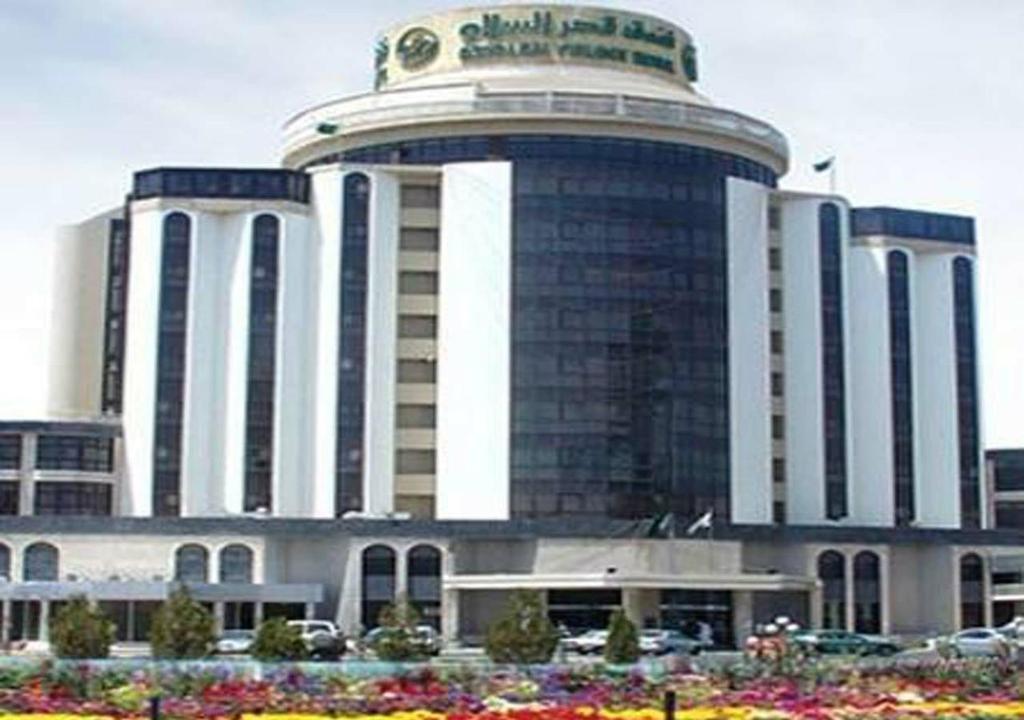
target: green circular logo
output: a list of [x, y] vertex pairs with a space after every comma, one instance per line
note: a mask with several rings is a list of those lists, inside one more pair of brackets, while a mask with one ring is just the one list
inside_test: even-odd
[[404, 69], [409, 70], [417, 70], [426, 67], [436, 59], [440, 50], [440, 41], [437, 35], [429, 29], [416, 27], [405, 32], [398, 41], [396, 52]]

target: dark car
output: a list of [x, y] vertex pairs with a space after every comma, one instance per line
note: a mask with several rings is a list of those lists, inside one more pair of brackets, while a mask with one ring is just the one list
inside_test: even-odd
[[871, 655], [889, 656], [900, 652], [901, 648], [898, 643], [891, 639], [880, 636], [857, 633], [839, 630], [802, 631], [793, 635], [792, 640], [796, 645], [810, 652], [822, 654], [837, 654], [866, 656]]

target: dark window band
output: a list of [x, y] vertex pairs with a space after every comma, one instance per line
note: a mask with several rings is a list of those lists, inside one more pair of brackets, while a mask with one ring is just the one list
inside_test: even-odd
[[897, 526], [909, 526], [915, 516], [914, 482], [915, 478], [914, 453], [913, 388], [911, 331], [911, 314], [908, 257], [902, 250], [892, 250], [887, 255], [890, 350], [891, 406], [893, 429], [893, 441], [895, 522]]
[[828, 519], [839, 519], [848, 515], [846, 457], [845, 372], [844, 357], [842, 247], [839, 209], [834, 203], [824, 203], [819, 209], [820, 270], [821, 280], [822, 358], [824, 411], [825, 479], [825, 512]]
[[975, 333], [974, 304], [974, 281], [971, 261], [963, 257], [958, 257], [953, 262], [954, 316], [956, 356], [956, 367], [961, 517], [961, 525], [965, 528], [981, 528], [980, 473], [980, 460]]

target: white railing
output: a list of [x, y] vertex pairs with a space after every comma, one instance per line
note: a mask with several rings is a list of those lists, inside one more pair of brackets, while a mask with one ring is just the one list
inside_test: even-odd
[[338, 135], [374, 126], [445, 117], [454, 119], [485, 116], [568, 116], [582, 118], [609, 118], [723, 134], [761, 146], [780, 156], [788, 157], [788, 146], [783, 135], [766, 123], [731, 111], [677, 102], [618, 95], [597, 95], [548, 92], [479, 94], [471, 98], [430, 102], [416, 102], [415, 93], [402, 94], [400, 102], [361, 109], [346, 101], [320, 107], [297, 116], [285, 127], [285, 151], [289, 154], [314, 141], [329, 136], [318, 130], [324, 123], [335, 127]]

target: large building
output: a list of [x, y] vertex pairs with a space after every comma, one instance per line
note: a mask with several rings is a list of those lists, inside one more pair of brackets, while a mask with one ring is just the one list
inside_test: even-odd
[[84, 591], [108, 606], [125, 638], [144, 638], [152, 606], [174, 581], [188, 581], [228, 627], [251, 625], [269, 613], [334, 617], [349, 631], [372, 625], [381, 606], [404, 591], [453, 639], [478, 636], [511, 587], [542, 588], [552, 615], [571, 624], [600, 624], [617, 604], [645, 625], [708, 620], [724, 645], [781, 611], [814, 625], [909, 634], [990, 622], [994, 612], [993, 562], [1021, 552], [1024, 537], [993, 530], [979, 422], [974, 222], [965, 217], [884, 207], [857, 208], [841, 197], [779, 188], [790, 161], [785, 136], [765, 122], [717, 106], [697, 91], [697, 52], [686, 31], [659, 18], [589, 6], [507, 5], [455, 10], [400, 24], [382, 35], [375, 50], [376, 89], [307, 109], [286, 123], [281, 169], [158, 168], [135, 173], [126, 203], [60, 233], [48, 422], [0, 424], [0, 513], [0, 564], [12, 581], [2, 586], [5, 637], [42, 634], [53, 602]]

